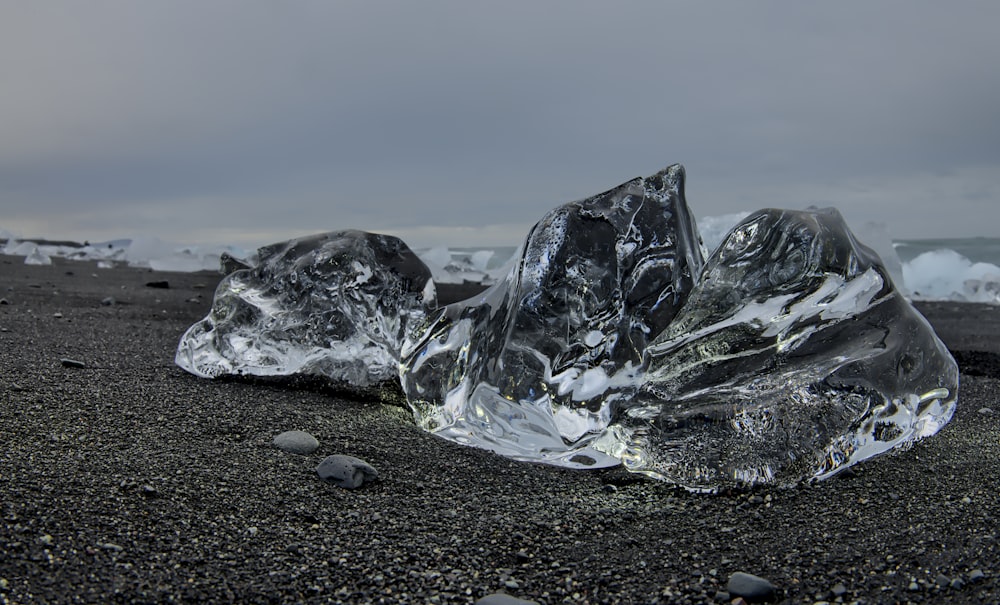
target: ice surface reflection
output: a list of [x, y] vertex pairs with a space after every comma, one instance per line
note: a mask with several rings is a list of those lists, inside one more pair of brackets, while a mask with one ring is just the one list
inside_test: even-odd
[[877, 255], [856, 240], [836, 210], [788, 211], [763, 209], [738, 223], [707, 261], [684, 195], [684, 169], [676, 164], [646, 179], [637, 178], [600, 195], [552, 209], [529, 233], [507, 277], [471, 299], [439, 307], [429, 271], [399, 239], [354, 231], [326, 234], [261, 248], [254, 266], [237, 267], [220, 283], [211, 315], [188, 330], [177, 349], [177, 364], [196, 375], [311, 373], [360, 387], [398, 378], [419, 426], [442, 437], [519, 459], [586, 469], [623, 463], [628, 469], [696, 489], [710, 490], [735, 483], [782, 482], [829, 476], [856, 462], [936, 432], [951, 418], [957, 395], [957, 366], [928, 324], [897, 291]]

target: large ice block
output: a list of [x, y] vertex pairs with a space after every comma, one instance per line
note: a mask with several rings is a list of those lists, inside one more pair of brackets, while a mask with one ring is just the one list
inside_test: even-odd
[[684, 169], [677, 164], [647, 179], [635, 179], [600, 195], [553, 209], [534, 227], [526, 239], [518, 264], [506, 279], [474, 299], [449, 305], [429, 320], [422, 339], [403, 352], [400, 379], [421, 427], [455, 441], [486, 448], [511, 457], [579, 467], [607, 466], [619, 460], [588, 447], [612, 422], [613, 402], [631, 397], [641, 379], [643, 355], [648, 342], [667, 327], [680, 309], [701, 270], [703, 257], [695, 225], [684, 200]]
[[398, 374], [398, 353], [414, 324], [420, 324], [426, 311], [437, 306], [429, 270], [402, 241], [394, 237], [357, 231], [340, 231], [305, 237], [259, 249], [255, 266], [242, 265], [227, 256], [222, 260], [233, 270], [218, 285], [210, 315], [183, 334], [176, 356], [176, 363], [189, 372], [204, 377], [237, 374], [265, 376], [313, 373], [360, 388], [396, 378]]
[[672, 323], [646, 349], [642, 386], [633, 398], [614, 412], [613, 427], [598, 445], [622, 460], [629, 469], [698, 489], [712, 489], [727, 483], [792, 482], [808, 477], [824, 478], [859, 461], [936, 432], [952, 417], [957, 394], [958, 366], [923, 317], [896, 290], [878, 256], [855, 239], [836, 209], [803, 211], [762, 210], [746, 218], [732, 230], [707, 263], [703, 275]]
[[825, 478], [859, 461], [937, 432], [951, 418], [958, 393], [957, 365], [927, 323], [897, 291], [877, 255], [856, 240], [836, 210], [761, 210], [738, 223], [706, 262], [698, 232], [684, 197], [684, 169], [676, 164], [648, 178], [637, 178], [600, 195], [552, 209], [529, 233], [508, 276], [472, 299], [438, 307], [429, 269], [397, 238], [347, 230], [261, 248], [256, 262], [228, 267], [233, 271], [220, 283], [211, 315], [188, 330], [178, 347], [177, 364], [198, 375], [311, 373], [358, 387], [398, 379], [419, 426], [441, 437], [515, 458], [578, 468], [616, 465], [698, 490], [713, 490], [729, 485]]

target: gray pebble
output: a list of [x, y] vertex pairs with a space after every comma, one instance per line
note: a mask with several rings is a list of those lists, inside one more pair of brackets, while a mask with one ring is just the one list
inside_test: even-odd
[[843, 597], [848, 591], [846, 587], [843, 583], [838, 583], [830, 590], [834, 597]]
[[475, 601], [474, 605], [538, 605], [537, 601], [530, 601], [514, 597], [504, 593], [495, 593], [483, 597]]
[[306, 432], [298, 430], [284, 431], [273, 438], [273, 444], [280, 449], [286, 452], [303, 455], [308, 455], [315, 451], [319, 446], [318, 440], [310, 434]]
[[730, 577], [727, 584], [727, 591], [732, 595], [740, 596], [750, 601], [760, 601], [770, 599], [774, 594], [776, 589], [774, 585], [766, 579], [750, 574], [742, 572], [735, 572]]
[[316, 469], [319, 476], [324, 480], [348, 489], [354, 489], [376, 480], [378, 476], [376, 469], [364, 461], [354, 457], [345, 455], [331, 455], [322, 461]]
[[935, 580], [937, 585], [942, 588], [947, 587], [951, 583], [951, 579], [947, 576], [943, 574], [938, 574]]
[[968, 580], [971, 582], [977, 582], [982, 580], [986, 577], [983, 571], [979, 569], [976, 569], [968, 573]]
[[994, 410], [988, 407], [983, 407], [978, 410], [978, 414], [985, 415], [992, 415], [994, 412]]
[[86, 364], [84, 362], [67, 358], [61, 358], [60, 362], [64, 367], [73, 368], [86, 368]]
[[106, 306], [111, 306], [115, 304], [116, 300], [112, 297], [109, 296], [101, 300], [101, 305]]
[[8, 305], [10, 304], [8, 300], [5, 298], [0, 298], [0, 305]]

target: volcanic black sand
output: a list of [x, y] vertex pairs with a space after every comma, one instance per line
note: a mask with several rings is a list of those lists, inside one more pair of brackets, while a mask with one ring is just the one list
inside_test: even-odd
[[[377, 399], [347, 396], [318, 381], [210, 381], [188, 375], [173, 364], [175, 346], [184, 329], [207, 313], [219, 275], [160, 273], [128, 268], [102, 270], [88, 262], [55, 261], [54, 266], [32, 267], [9, 255], [0, 262], [0, 602], [468, 603], [499, 591], [541, 603], [671, 603], [728, 602], [727, 579], [739, 570], [773, 582], [776, 602], [998, 602], [1000, 598], [1000, 400], [1000, 309], [979, 304], [919, 304], [963, 368], [959, 405], [954, 419], [939, 435], [818, 484], [701, 496], [618, 470], [574, 471], [523, 463], [446, 442], [415, 428], [406, 409]], [[357, 490], [342, 489], [319, 480], [314, 469], [330, 454], [356, 455], [379, 469], [380, 480]], [[274, 435], [295, 428], [318, 437], [321, 448], [308, 457], [284, 453], [271, 445]]]

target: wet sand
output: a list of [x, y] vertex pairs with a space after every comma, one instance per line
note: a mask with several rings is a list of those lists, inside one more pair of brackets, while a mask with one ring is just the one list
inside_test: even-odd
[[[56, 260], [54, 266], [26, 267], [18, 256], [0, 260], [0, 354], [0, 603], [116, 603], [202, 602], [223, 603], [468, 603], [500, 591], [540, 603], [697, 603], [723, 600], [729, 574], [742, 570], [773, 582], [778, 602], [997, 602], [1000, 597], [1000, 472], [1000, 309], [984, 305], [937, 303], [918, 305], [960, 362], [962, 386], [956, 418], [937, 436], [819, 484], [707, 496], [693, 494], [619, 470], [573, 471], [510, 461], [489, 453], [448, 443], [416, 429], [405, 409], [371, 399], [346, 396], [317, 381], [208, 381], [187, 374], [173, 364], [174, 349], [183, 330], [207, 313], [218, 274], [159, 273], [129, 268], [100, 270], [93, 263]], [[360, 457], [379, 469], [380, 481], [356, 491], [341, 489], [318, 480], [314, 469], [325, 456], [338, 453]], [[289, 455], [271, 446], [273, 435], [292, 428], [308, 431], [320, 440], [320, 449], [308, 456]], [[147, 286], [166, 280], [168, 289]]]

